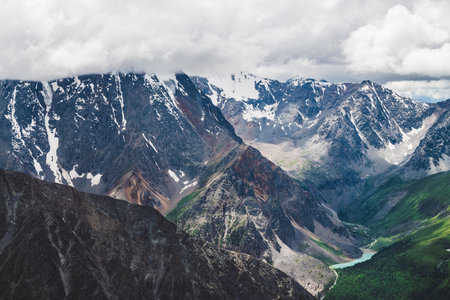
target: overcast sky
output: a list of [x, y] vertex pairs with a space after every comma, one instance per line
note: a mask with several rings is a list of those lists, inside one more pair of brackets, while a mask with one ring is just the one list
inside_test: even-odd
[[0, 79], [19, 79], [45, 80], [80, 74], [119, 71], [153, 72], [159, 74], [182, 70], [191, 75], [224, 74], [230, 72], [243, 71], [266, 77], [283, 80], [296, 75], [337, 82], [357, 82], [368, 79], [384, 84], [400, 93], [417, 99], [431, 101], [450, 98], [450, 1], [419, 0], [415, 1], [309, 0], [235, 0], [225, 1], [187, 0], [0, 0]]

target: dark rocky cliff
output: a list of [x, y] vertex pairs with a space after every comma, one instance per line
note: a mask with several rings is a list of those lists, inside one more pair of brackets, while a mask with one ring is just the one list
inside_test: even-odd
[[153, 208], [135, 205], [108, 197], [79, 192], [70, 187], [41, 181], [20, 173], [0, 170], [0, 298], [11, 299], [81, 299], [91, 298], [100, 299], [312, 299], [311, 295], [285, 274], [250, 256], [220, 249], [180, 231]]

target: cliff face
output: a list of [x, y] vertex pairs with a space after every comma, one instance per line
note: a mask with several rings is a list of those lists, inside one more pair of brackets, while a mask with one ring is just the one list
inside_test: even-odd
[[0, 298], [29, 299], [94, 298], [99, 299], [283, 299], [306, 299], [313, 298], [300, 285], [283, 273], [250, 256], [220, 249], [180, 231], [153, 208], [131, 204], [108, 197], [79, 192], [70, 187], [41, 181], [20, 173], [0, 170]]

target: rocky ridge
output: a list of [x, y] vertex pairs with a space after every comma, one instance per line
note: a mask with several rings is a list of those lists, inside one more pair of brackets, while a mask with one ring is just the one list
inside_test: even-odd
[[223, 250], [179, 230], [153, 208], [132, 204], [105, 196], [83, 193], [64, 185], [44, 182], [21, 173], [0, 170], [0, 297], [20, 299], [78, 299], [85, 298], [108, 299], [261, 299], [314, 299], [300, 285], [283, 273], [248, 255]]

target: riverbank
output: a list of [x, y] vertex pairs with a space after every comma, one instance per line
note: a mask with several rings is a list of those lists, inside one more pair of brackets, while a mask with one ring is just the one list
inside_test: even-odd
[[360, 258], [343, 263], [332, 265], [329, 267], [332, 269], [340, 269], [353, 266], [357, 264], [368, 260], [371, 259], [374, 254], [377, 252], [371, 249], [370, 248], [377, 242], [376, 238], [372, 243], [359, 249], [363, 252], [363, 254]]
[[375, 252], [371, 252], [373, 253], [363, 253], [363, 254], [360, 258], [344, 263], [332, 265], [329, 267], [332, 269], [339, 269], [353, 266], [357, 264], [368, 260], [371, 259]]

